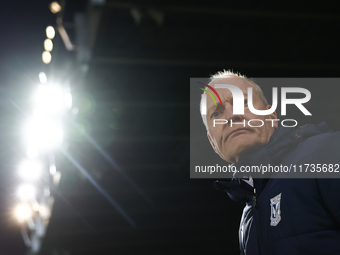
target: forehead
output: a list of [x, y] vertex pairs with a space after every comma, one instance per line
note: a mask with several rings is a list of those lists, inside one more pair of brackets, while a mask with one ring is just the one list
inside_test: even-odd
[[[254, 92], [255, 88], [254, 85], [250, 82], [243, 78], [235, 76], [228, 76], [226, 77], [215, 79], [211, 82], [209, 84], [210, 86], [215, 87], [217, 83], [218, 84], [228, 84], [236, 86], [242, 90], [244, 95], [247, 95], [248, 87], [252, 87]], [[222, 96], [231, 96], [231, 92], [228, 89], [216, 88], [216, 91]]]

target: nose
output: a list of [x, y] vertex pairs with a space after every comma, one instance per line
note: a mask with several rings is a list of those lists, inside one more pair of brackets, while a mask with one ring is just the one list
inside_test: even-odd
[[234, 116], [233, 111], [233, 106], [230, 104], [229, 104], [225, 106], [224, 117], [227, 121], [228, 119], [228, 124], [230, 124], [230, 120], [235, 123], [236, 122], [240, 122], [244, 120], [244, 116], [239, 114], [235, 114]]

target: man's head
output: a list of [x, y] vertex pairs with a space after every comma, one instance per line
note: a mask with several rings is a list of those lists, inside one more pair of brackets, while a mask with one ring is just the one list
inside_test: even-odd
[[[267, 119], [278, 119], [275, 112], [269, 115], [260, 116], [254, 114], [249, 110], [247, 102], [248, 96], [248, 87], [253, 87], [253, 105], [255, 109], [260, 110], [268, 109], [271, 107], [268, 103], [260, 87], [252, 81], [241, 75], [228, 71], [224, 71], [212, 76], [209, 85], [214, 87], [218, 84], [228, 84], [236, 86], [241, 89], [244, 95], [244, 115], [233, 115], [233, 98], [230, 89], [218, 88], [215, 89], [219, 95], [223, 105], [217, 104], [216, 107], [211, 97], [206, 97], [207, 111], [206, 120], [203, 118], [207, 128], [207, 134], [210, 142], [215, 151], [225, 160], [232, 163], [238, 162], [244, 154], [266, 145], [274, 131], [278, 126], [277, 121], [264, 121]], [[226, 124], [214, 125], [214, 119], [224, 119], [229, 122]], [[257, 119], [251, 122], [251, 126], [260, 126], [262, 127], [252, 127], [248, 125], [248, 120]], [[245, 120], [245, 126], [242, 124], [230, 124], [233, 123], [243, 123]], [[263, 121], [263, 127], [258, 119]]]

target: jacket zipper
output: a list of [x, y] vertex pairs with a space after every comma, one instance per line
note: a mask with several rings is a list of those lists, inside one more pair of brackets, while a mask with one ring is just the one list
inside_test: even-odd
[[258, 199], [255, 187], [254, 189], [253, 202], [253, 206], [255, 211], [255, 215], [257, 226], [258, 243], [259, 247], [259, 253], [260, 255], [264, 255], [265, 254], [264, 251], [262, 244], [262, 238], [260, 228], [259, 210], [258, 205]]

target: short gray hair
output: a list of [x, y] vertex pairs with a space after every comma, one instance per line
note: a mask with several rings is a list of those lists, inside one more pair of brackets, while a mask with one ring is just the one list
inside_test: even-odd
[[253, 85], [259, 96], [265, 107], [266, 106], [268, 105], [268, 102], [262, 90], [259, 85], [256, 84], [253, 79], [248, 78], [244, 75], [240, 74], [242, 73], [231, 71], [233, 70], [226, 70], [224, 69], [223, 71], [219, 71], [216, 73], [210, 76], [210, 82], [211, 82], [216, 79], [224, 78], [225, 76], [229, 76], [231, 75], [239, 77], [244, 79], [251, 83]]

